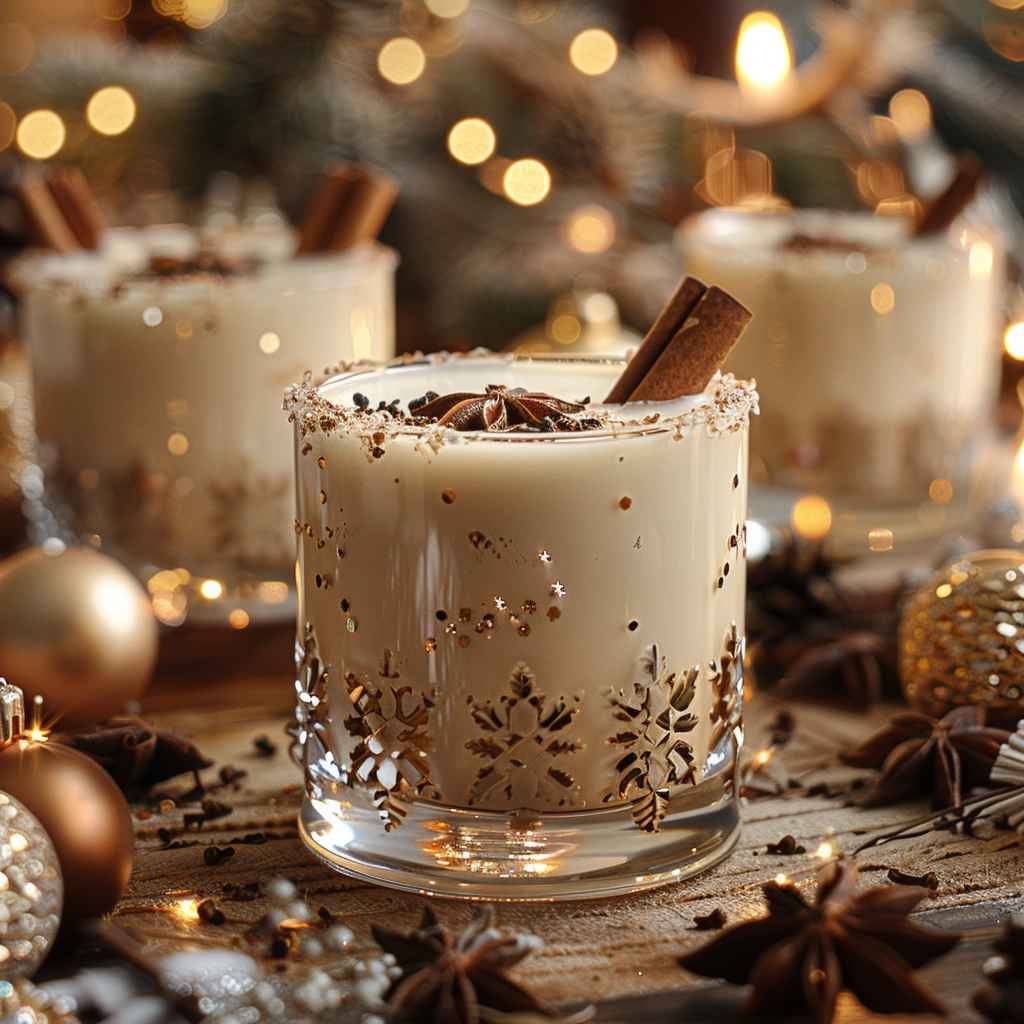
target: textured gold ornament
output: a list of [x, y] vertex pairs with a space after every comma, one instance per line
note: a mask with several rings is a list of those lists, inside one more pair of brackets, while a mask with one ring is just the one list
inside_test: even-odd
[[52, 841], [36, 817], [22, 804], [7, 793], [0, 792], [0, 961], [0, 978], [7, 979], [33, 975], [51, 949], [59, 926], [63, 895], [63, 885], [57, 853]]
[[122, 711], [127, 703], [141, 697], [154, 667], [157, 650], [157, 627], [146, 592], [129, 572], [112, 559], [89, 549], [70, 549], [54, 555], [35, 548], [0, 563], [0, 664], [5, 674], [24, 690], [27, 700], [42, 694], [51, 713], [60, 715], [63, 727], [97, 721]]
[[901, 683], [908, 702], [926, 713], [938, 717], [957, 705], [976, 705], [988, 708], [990, 720], [1013, 723], [1024, 714], [1024, 553], [1012, 550], [985, 550], [972, 553], [943, 568], [914, 594], [904, 610], [899, 630]]

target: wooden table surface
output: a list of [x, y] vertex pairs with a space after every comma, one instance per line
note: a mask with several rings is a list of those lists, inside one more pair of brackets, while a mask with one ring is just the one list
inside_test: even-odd
[[[314, 906], [325, 905], [354, 930], [359, 950], [372, 950], [371, 923], [403, 929], [413, 926], [423, 907], [421, 898], [347, 879], [313, 860], [296, 837], [294, 822], [300, 799], [300, 775], [289, 759], [283, 729], [290, 712], [289, 642], [287, 631], [272, 631], [237, 649], [258, 652], [259, 674], [208, 659], [205, 678], [183, 675], [181, 657], [166, 659], [168, 666], [143, 705], [151, 721], [191, 737], [218, 764], [203, 775], [212, 781], [225, 763], [248, 772], [237, 788], [217, 794], [233, 806], [231, 815], [187, 835], [203, 845], [168, 850], [156, 833], [163, 827], [182, 838], [184, 806], [137, 821], [137, 858], [130, 888], [114, 912], [113, 919], [143, 939], [154, 953], [187, 946], [244, 945], [243, 934], [266, 912], [265, 902], [221, 902], [225, 883], [243, 883], [283, 876], [293, 880]], [[545, 905], [501, 905], [499, 923], [542, 936], [546, 948], [518, 968], [519, 975], [545, 997], [559, 1003], [588, 999], [598, 1003], [599, 1021], [727, 1020], [734, 1016], [743, 991], [689, 976], [675, 964], [678, 955], [710, 937], [693, 929], [694, 918], [720, 906], [731, 922], [761, 912], [760, 886], [779, 873], [800, 876], [815, 864], [814, 852], [826, 837], [848, 853], [862, 840], [864, 831], [908, 820], [925, 809], [920, 804], [868, 811], [843, 805], [841, 798], [809, 797], [794, 789], [780, 796], [759, 797], [746, 801], [742, 838], [733, 856], [698, 879], [632, 897]], [[1003, 831], [987, 838], [940, 833], [875, 849], [857, 858], [866, 882], [883, 883], [890, 866], [917, 874], [933, 870], [941, 883], [924, 911], [927, 919], [970, 935], [961, 947], [923, 973], [948, 1002], [955, 1021], [977, 1020], [968, 1005], [995, 930], [1013, 909], [1024, 909], [1024, 841]], [[840, 748], [883, 722], [892, 708], [865, 713], [800, 704], [794, 740], [769, 765], [763, 778], [795, 776], [806, 782], [836, 774], [823, 766]], [[756, 695], [747, 706], [749, 750], [765, 744], [766, 726], [779, 708], [769, 695]], [[175, 911], [180, 899], [216, 898], [228, 921], [220, 927], [183, 919]], [[255, 830], [274, 834], [263, 846], [234, 843], [235, 856], [215, 868], [203, 864], [204, 845], [229, 843]], [[768, 855], [766, 845], [789, 833], [809, 850], [802, 856]], [[440, 916], [455, 923], [467, 920], [472, 908], [463, 902], [439, 903]], [[845, 996], [838, 1020], [876, 1020]], [[257, 757], [252, 739], [265, 733], [278, 744], [274, 757]], [[162, 787], [171, 792], [187, 788], [174, 782]]]

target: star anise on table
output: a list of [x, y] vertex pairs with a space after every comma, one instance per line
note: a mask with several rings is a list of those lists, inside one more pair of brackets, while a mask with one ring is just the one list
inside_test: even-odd
[[440, 425], [461, 431], [485, 431], [494, 432], [533, 429], [540, 431], [551, 430], [583, 430], [582, 421], [570, 419], [570, 414], [580, 413], [587, 407], [583, 404], [564, 400], [547, 394], [529, 392], [521, 388], [510, 388], [498, 385], [488, 385], [484, 394], [460, 392], [442, 396], [409, 410], [417, 417], [436, 421]]
[[132, 717], [116, 717], [87, 732], [58, 735], [54, 738], [90, 757], [108, 772], [120, 788], [129, 795], [138, 795], [161, 783], [184, 773], [195, 773], [213, 765], [190, 740], [167, 731], [158, 729], [141, 719]]
[[1011, 919], [994, 945], [996, 955], [985, 962], [983, 969], [988, 981], [974, 993], [972, 1001], [974, 1007], [990, 1020], [1004, 1024], [1021, 1024], [1024, 1020], [1024, 917], [1018, 915]]
[[821, 543], [804, 540], [786, 532], [763, 558], [751, 562], [748, 569], [748, 654], [756, 680], [776, 687], [776, 695], [790, 697], [809, 695], [833, 697], [841, 693], [857, 706], [869, 706], [879, 701], [888, 684], [897, 689], [897, 635], [899, 600], [904, 590], [903, 580], [872, 590], [857, 590], [843, 585], [836, 576], [842, 563], [828, 554]]
[[842, 761], [850, 766], [877, 769], [880, 774], [857, 801], [863, 806], [882, 806], [921, 796], [930, 796], [932, 807], [939, 809], [959, 806], [968, 787], [986, 783], [1001, 746], [1010, 736], [1006, 730], [985, 726], [986, 713], [984, 707], [957, 707], [939, 719], [917, 712], [904, 712], [893, 717], [887, 726], [857, 746], [840, 754]]
[[770, 883], [764, 887], [768, 915], [733, 927], [705, 946], [679, 959], [681, 966], [694, 973], [752, 987], [744, 1009], [747, 1013], [768, 1016], [805, 1012], [818, 1024], [828, 1024], [833, 1018], [839, 993], [847, 989], [869, 1010], [882, 1013], [943, 1013], [942, 1006], [915, 977], [914, 970], [951, 950], [961, 937], [919, 926], [906, 917], [931, 892], [924, 888], [891, 885], [856, 892], [858, 873], [853, 863], [835, 862], [821, 870], [814, 904], [808, 903], [795, 886]]
[[507, 934], [494, 929], [494, 908], [489, 906], [478, 910], [470, 924], [459, 933], [453, 933], [443, 926], [429, 907], [425, 908], [419, 928], [406, 935], [373, 925], [373, 936], [382, 949], [395, 957], [402, 973], [386, 995], [387, 1017], [394, 1024], [477, 1024], [482, 1020], [481, 1007], [505, 1013], [526, 1013], [555, 1018], [558, 1013], [508, 976], [505, 972], [538, 948], [539, 940], [532, 936]]

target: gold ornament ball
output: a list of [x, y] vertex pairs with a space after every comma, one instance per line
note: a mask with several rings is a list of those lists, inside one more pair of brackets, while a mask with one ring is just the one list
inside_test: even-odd
[[88, 757], [62, 744], [46, 741], [17, 740], [0, 751], [0, 789], [22, 803], [38, 820], [55, 847], [64, 880], [64, 919], [71, 920], [100, 916], [112, 910], [127, 886], [134, 858], [134, 831], [126, 799], [107, 773]]
[[944, 567], [915, 592], [903, 610], [899, 629], [900, 673], [904, 694], [912, 706], [938, 717], [957, 706], [971, 705], [987, 707], [989, 721], [1013, 724], [1024, 716], [1024, 552], [995, 549], [973, 552]]
[[152, 674], [157, 652], [157, 625], [145, 591], [128, 571], [109, 557], [86, 548], [70, 548], [54, 555], [37, 548], [16, 555], [0, 564], [0, 666], [5, 676], [24, 690], [27, 705], [35, 695], [43, 695], [48, 714], [60, 716], [62, 727], [87, 724], [120, 712], [128, 702], [141, 696]]

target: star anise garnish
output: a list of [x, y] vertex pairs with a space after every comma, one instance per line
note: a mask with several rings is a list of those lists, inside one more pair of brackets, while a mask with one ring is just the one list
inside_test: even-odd
[[436, 421], [440, 425], [461, 431], [484, 431], [495, 432], [525, 430], [548, 431], [576, 431], [590, 428], [585, 422], [571, 418], [571, 414], [580, 413], [586, 408], [584, 404], [568, 401], [543, 393], [528, 392], [522, 388], [510, 388], [499, 385], [488, 385], [484, 394], [459, 392], [439, 397], [412, 410], [417, 417]]
[[989, 1019], [1000, 1024], [1022, 1024], [1024, 1020], [1024, 917], [1017, 915], [1007, 923], [1004, 931], [994, 944], [996, 954], [982, 966], [988, 982], [975, 992], [972, 1001], [975, 1008]]
[[458, 934], [454, 934], [442, 925], [429, 907], [425, 908], [419, 927], [406, 936], [373, 924], [372, 932], [377, 943], [396, 958], [402, 973], [386, 995], [388, 1020], [396, 1024], [478, 1024], [482, 1019], [481, 1008], [507, 1013], [527, 1013], [550, 1017], [558, 1013], [504, 973], [538, 948], [539, 940], [531, 936], [505, 934], [493, 928], [494, 908], [489, 906], [479, 909], [470, 924]]
[[951, 950], [961, 936], [921, 927], [906, 917], [930, 892], [925, 888], [889, 885], [856, 892], [858, 873], [853, 863], [837, 862], [821, 870], [814, 904], [808, 903], [795, 886], [770, 883], [764, 887], [768, 915], [733, 927], [705, 946], [679, 959], [681, 966], [694, 973], [752, 987], [744, 1012], [767, 1016], [804, 1012], [819, 1024], [828, 1024], [833, 1018], [839, 993], [848, 989], [867, 1009], [881, 1013], [942, 1013], [942, 1006], [915, 977], [914, 970]]
[[880, 774], [857, 802], [864, 806], [879, 806], [927, 795], [936, 809], [959, 806], [966, 788], [986, 783], [1001, 746], [1010, 736], [1006, 730], [985, 726], [986, 712], [983, 707], [966, 706], [954, 709], [939, 719], [917, 712], [905, 712], [894, 716], [887, 726], [858, 746], [841, 754], [842, 762], [856, 767], [877, 769]]
[[167, 731], [161, 730], [138, 718], [117, 717], [87, 732], [59, 735], [54, 738], [90, 757], [106, 770], [123, 791], [134, 796], [142, 794], [158, 784], [185, 773], [194, 773], [211, 766], [213, 762], [206, 758], [190, 740]]

